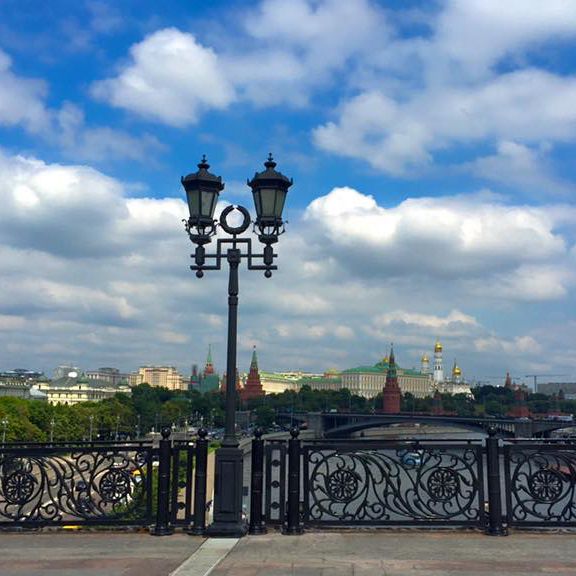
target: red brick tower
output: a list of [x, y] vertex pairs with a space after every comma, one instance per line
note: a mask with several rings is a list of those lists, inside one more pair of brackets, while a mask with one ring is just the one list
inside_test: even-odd
[[388, 414], [396, 414], [400, 413], [401, 392], [398, 382], [397, 373], [393, 348], [391, 348], [385, 385], [383, 389], [383, 413]]
[[211, 375], [215, 372], [212, 359], [211, 349], [211, 345], [209, 345], [208, 355], [207, 357], [206, 364], [204, 370], [204, 376]]
[[505, 388], [509, 389], [513, 389], [513, 386], [511, 377], [509, 373], [510, 372], [507, 372], [505, 382]]
[[514, 403], [512, 408], [510, 412], [510, 416], [517, 418], [522, 418], [529, 417], [530, 413], [529, 408], [526, 401], [526, 393], [521, 387], [517, 387], [514, 391]]
[[254, 348], [249, 373], [245, 382], [244, 387], [240, 392], [240, 396], [243, 401], [264, 396], [264, 392], [262, 386], [259, 374], [256, 351], [256, 346]]

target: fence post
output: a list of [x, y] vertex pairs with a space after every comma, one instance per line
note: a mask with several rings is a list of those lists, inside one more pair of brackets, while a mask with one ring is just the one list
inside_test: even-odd
[[171, 431], [170, 427], [162, 427], [161, 434], [162, 437], [159, 443], [158, 489], [156, 524], [151, 528], [150, 533], [156, 536], [163, 536], [173, 534], [174, 529], [170, 524], [170, 484], [171, 452], [172, 448], [170, 439]]
[[297, 426], [290, 430], [291, 439], [288, 442], [288, 493], [287, 514], [286, 521], [283, 527], [282, 533], [289, 535], [298, 535], [303, 533], [303, 529], [300, 519], [300, 441], [298, 438], [300, 431]]
[[206, 501], [207, 479], [208, 443], [207, 437], [208, 431], [204, 428], [198, 429], [198, 438], [196, 443], [196, 447], [194, 483], [194, 501], [193, 524], [187, 531], [190, 535], [204, 535], [206, 527]]
[[500, 463], [500, 454], [498, 438], [496, 436], [497, 431], [494, 426], [490, 426], [488, 430], [489, 437], [486, 440], [487, 473], [488, 489], [488, 500], [489, 512], [488, 525], [486, 530], [486, 534], [494, 536], [507, 536], [507, 530], [503, 527], [502, 508], [501, 484]]
[[256, 428], [252, 442], [251, 465], [251, 483], [250, 506], [249, 534], [265, 534], [267, 531], [263, 517], [262, 511], [263, 507], [263, 489], [264, 467], [264, 442], [262, 438], [263, 432], [262, 428]]

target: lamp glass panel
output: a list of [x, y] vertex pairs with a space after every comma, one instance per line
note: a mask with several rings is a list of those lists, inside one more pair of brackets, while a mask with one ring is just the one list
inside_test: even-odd
[[217, 194], [213, 191], [202, 191], [202, 204], [201, 208], [202, 212], [202, 216], [205, 216], [211, 218], [213, 217], [216, 201]]
[[261, 212], [261, 216], [265, 218], [274, 217], [275, 215], [276, 189], [272, 188], [262, 188], [260, 192], [262, 208]]
[[187, 190], [187, 198], [190, 215], [192, 218], [196, 218], [201, 214], [200, 199], [200, 191], [197, 189], [193, 189], [191, 190]]
[[255, 208], [257, 216], [258, 217], [260, 217], [262, 213], [262, 206], [260, 190], [259, 188], [253, 190], [253, 196]]
[[287, 190], [277, 189], [276, 192], [275, 213], [275, 217], [281, 219], [284, 206], [287, 193]]

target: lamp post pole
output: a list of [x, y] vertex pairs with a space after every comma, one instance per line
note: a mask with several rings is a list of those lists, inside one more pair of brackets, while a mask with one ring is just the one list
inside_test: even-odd
[[2, 420], [3, 430], [2, 440], [2, 444], [5, 444], [6, 440], [6, 433], [8, 424], [8, 420], [5, 416]]
[[92, 442], [93, 438], [93, 429], [94, 415], [90, 415], [89, 418], [89, 441]]
[[[221, 448], [216, 453], [213, 522], [207, 529], [208, 535], [237, 537], [246, 534], [247, 526], [242, 517], [243, 454], [236, 435], [236, 392], [238, 301], [239, 286], [238, 275], [240, 262], [245, 258], [249, 270], [262, 270], [268, 279], [277, 268], [273, 263], [276, 256], [272, 246], [284, 231], [282, 213], [287, 192], [293, 182], [276, 170], [271, 154], [265, 164], [266, 170], [256, 174], [248, 184], [252, 189], [257, 216], [256, 221], [252, 222], [248, 210], [241, 206], [228, 206], [222, 211], [219, 221], [214, 220], [214, 212], [219, 193], [225, 188], [222, 179], [208, 172], [209, 167], [204, 156], [198, 166], [199, 170], [181, 179], [186, 191], [190, 217], [185, 223], [189, 237], [196, 246], [194, 257], [195, 264], [191, 266], [198, 278], [202, 278], [205, 270], [220, 270], [224, 259], [228, 264], [229, 270], [228, 293], [228, 326], [226, 388], [225, 432]], [[251, 224], [264, 248], [260, 255], [252, 251], [252, 238], [241, 237]], [[205, 247], [216, 233], [217, 228], [222, 229], [229, 237], [217, 238], [216, 253], [207, 254]], [[241, 224], [234, 226], [227, 220], [232, 212], [239, 212], [243, 219]], [[214, 260], [214, 264], [207, 264], [206, 260]]]

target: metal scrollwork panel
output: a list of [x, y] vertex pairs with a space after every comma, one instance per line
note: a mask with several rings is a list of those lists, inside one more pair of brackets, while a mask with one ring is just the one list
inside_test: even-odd
[[505, 460], [508, 519], [510, 524], [523, 525], [576, 525], [576, 453], [574, 446], [550, 445], [533, 446], [519, 445], [505, 447]]
[[146, 447], [127, 449], [91, 449], [70, 447], [64, 452], [50, 449], [37, 453], [26, 451], [0, 452], [0, 524], [46, 525], [66, 523], [127, 523], [142, 524], [150, 518], [150, 497], [152, 450]]
[[412, 524], [439, 523], [484, 525], [481, 447], [441, 447], [421, 446], [415, 449], [395, 448], [351, 449], [346, 447], [324, 446], [305, 447], [305, 521], [311, 523], [338, 523], [350, 525], [359, 524]]

